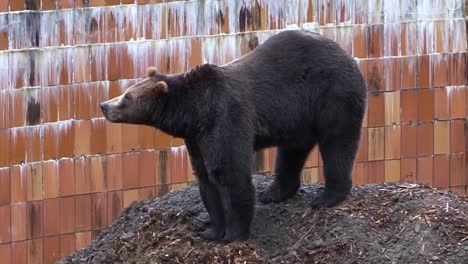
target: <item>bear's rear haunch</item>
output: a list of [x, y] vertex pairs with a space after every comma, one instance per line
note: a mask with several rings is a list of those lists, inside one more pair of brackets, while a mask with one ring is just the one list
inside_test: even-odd
[[171, 135], [184, 138], [194, 172], [199, 183], [201, 197], [210, 217], [207, 229], [200, 234], [205, 240], [228, 241], [247, 239], [254, 212], [254, 188], [251, 181], [251, 167], [254, 151], [271, 146], [277, 146], [274, 182], [259, 196], [262, 203], [280, 202], [294, 196], [300, 185], [300, 173], [311, 150], [318, 144], [324, 164], [325, 191], [311, 202], [313, 208], [334, 206], [347, 198], [351, 188], [351, 173], [359, 142], [362, 122], [366, 107], [367, 93], [364, 80], [355, 61], [334, 42], [319, 35], [309, 32], [287, 30], [273, 36], [248, 54], [231, 63], [220, 66], [204, 64], [182, 74], [166, 75], [158, 73], [151, 67], [146, 78], [127, 89], [125, 93], [101, 104], [103, 115], [111, 122], [142, 124], [157, 128]]

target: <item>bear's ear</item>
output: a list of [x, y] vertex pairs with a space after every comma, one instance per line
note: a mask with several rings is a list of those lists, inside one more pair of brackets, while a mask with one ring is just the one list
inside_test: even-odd
[[159, 93], [167, 93], [168, 91], [168, 87], [167, 83], [163, 81], [160, 81], [156, 83], [155, 90]]
[[149, 68], [148, 68], [147, 72], [147, 76], [150, 77], [156, 77], [157, 73], [157, 71], [155, 67], [151, 67]]

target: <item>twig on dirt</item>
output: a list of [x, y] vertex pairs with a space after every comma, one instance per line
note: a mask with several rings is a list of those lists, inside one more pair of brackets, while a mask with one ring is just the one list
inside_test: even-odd
[[465, 242], [463, 241], [468, 240], [468, 236], [464, 237], [462, 240], [461, 238], [461, 242]]
[[194, 249], [195, 248], [191, 248], [186, 255], [185, 255], [183, 259], [186, 259], [189, 255]]
[[449, 209], [449, 205], [447, 201], [446, 204], [445, 212], [448, 213]]

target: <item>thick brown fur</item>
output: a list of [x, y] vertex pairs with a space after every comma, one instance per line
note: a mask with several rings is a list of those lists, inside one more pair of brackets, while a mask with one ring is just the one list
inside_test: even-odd
[[159, 74], [153, 68], [148, 70], [148, 77], [128, 89], [124, 95], [102, 103], [103, 112], [108, 121], [150, 125], [174, 136], [184, 138], [193, 168], [199, 182], [201, 197], [210, 216], [210, 226], [200, 235], [206, 239], [220, 241], [229, 241], [247, 238], [254, 211], [254, 188], [251, 181], [251, 163], [254, 151], [271, 146], [277, 146], [274, 183], [260, 194], [260, 201], [264, 203], [284, 201], [295, 194], [300, 185], [300, 173], [307, 157], [317, 143], [320, 147], [324, 165], [325, 191], [311, 202], [312, 207], [331, 207], [344, 200], [351, 190], [351, 173], [359, 142], [363, 117], [366, 108], [367, 96], [364, 80], [355, 61], [334, 42], [314, 33], [288, 30], [277, 34], [240, 59], [228, 64], [220, 66], [205, 64], [184, 73], [171, 75]]

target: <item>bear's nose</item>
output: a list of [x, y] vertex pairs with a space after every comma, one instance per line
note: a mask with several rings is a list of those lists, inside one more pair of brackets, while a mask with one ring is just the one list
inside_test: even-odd
[[103, 113], [107, 112], [108, 108], [108, 105], [107, 104], [103, 102], [104, 103], [100, 103], [100, 106]]

